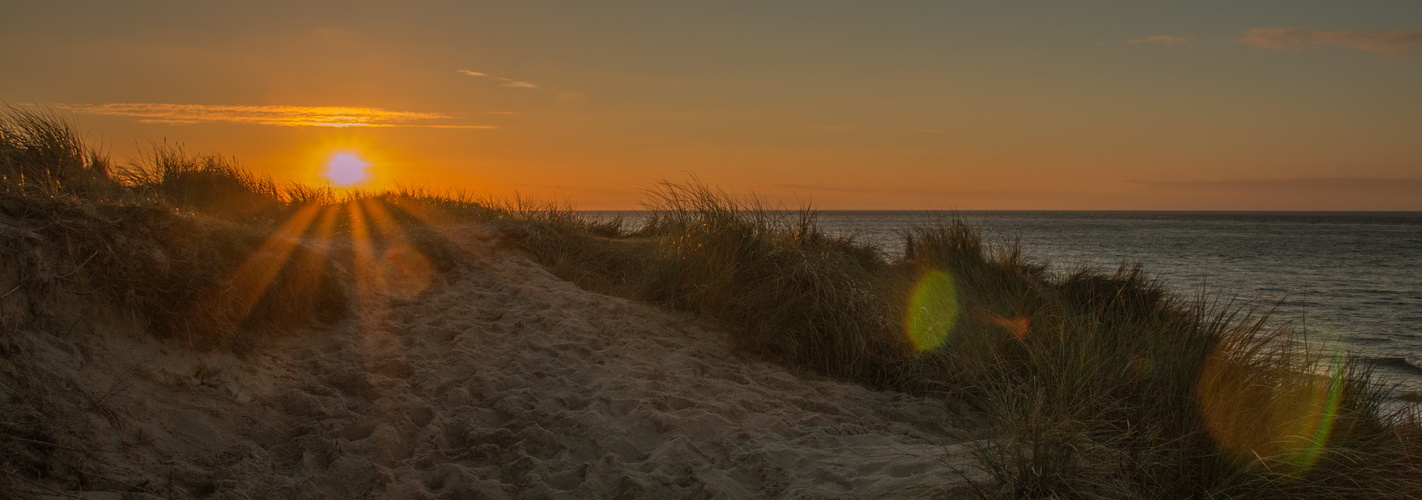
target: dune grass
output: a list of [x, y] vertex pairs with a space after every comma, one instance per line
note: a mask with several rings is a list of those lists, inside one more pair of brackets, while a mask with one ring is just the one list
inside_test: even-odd
[[0, 192], [22, 196], [51, 198], [63, 196], [84, 196], [90, 199], [105, 198], [114, 185], [110, 176], [110, 161], [96, 149], [87, 146], [73, 123], [61, 116], [47, 111], [6, 105], [0, 112]]
[[[904, 234], [902, 248], [892, 253], [849, 237], [826, 234], [810, 209], [780, 210], [700, 184], [663, 182], [647, 194], [647, 221], [640, 226], [588, 218], [566, 205], [490, 199], [409, 188], [377, 193], [279, 185], [252, 175], [233, 160], [158, 145], [138, 161], [118, 167], [84, 144], [73, 125], [54, 115], [10, 107], [0, 118], [0, 213], [17, 230], [0, 234], [0, 247], [18, 259], [16, 297], [41, 297], [48, 289], [74, 285], [98, 290], [150, 322], [155, 332], [209, 348], [250, 347], [280, 324], [337, 320], [352, 310], [352, 256], [349, 207], [368, 202], [386, 207], [402, 234], [439, 270], [456, 266], [458, 250], [429, 224], [483, 223], [558, 274], [587, 288], [711, 316], [730, 326], [741, 351], [802, 370], [877, 387], [964, 400], [989, 414], [999, 437], [971, 447], [994, 482], [958, 491], [993, 498], [1412, 498], [1422, 496], [1422, 427], [1413, 413], [1385, 414], [1384, 397], [1367, 366], [1270, 321], [1267, 304], [1174, 295], [1138, 268], [1054, 274], [1012, 245], [987, 245], [979, 232], [961, 219], [928, 220]], [[294, 216], [315, 210], [330, 216], [328, 226], [287, 237], [337, 241], [319, 250], [303, 244], [255, 297], [231, 293]], [[378, 246], [396, 235], [374, 234]], [[345, 259], [314, 259], [320, 252]]]
[[296, 184], [284, 190], [280, 189], [269, 179], [256, 177], [238, 164], [235, 160], [211, 154], [190, 154], [180, 145], [164, 145], [151, 146], [139, 161], [134, 162], [118, 172], [122, 182], [133, 195], [159, 200], [169, 205], [229, 219], [239, 219], [252, 216], [260, 212], [282, 208], [286, 205], [314, 201], [326, 201], [332, 198], [321, 190]]
[[[1267, 304], [1173, 295], [1136, 266], [1110, 273], [1083, 270], [1056, 277], [1012, 245], [992, 248], [962, 219], [931, 220], [905, 233], [903, 250], [894, 257], [873, 246], [822, 232], [811, 210], [770, 210], [753, 198], [739, 199], [694, 182], [685, 184], [663, 183], [649, 195], [647, 224], [619, 234], [596, 236], [573, 225], [520, 234], [522, 245], [551, 268], [584, 286], [714, 316], [733, 326], [742, 350], [792, 366], [881, 388], [936, 394], [968, 401], [991, 414], [1001, 438], [981, 442], [972, 449], [997, 484], [971, 491], [990, 498], [1407, 498], [1422, 495], [1422, 452], [1415, 415], [1384, 413], [1384, 393], [1365, 364], [1271, 321]], [[932, 348], [913, 335], [925, 322], [913, 310], [923, 305], [949, 311], [927, 321]]]
[[[269, 242], [282, 221], [311, 199], [333, 200], [319, 189], [297, 186], [284, 189], [252, 175], [232, 160], [210, 155], [188, 155], [180, 146], [156, 145], [141, 159], [119, 167], [83, 141], [77, 126], [57, 115], [28, 108], [8, 107], [0, 112], [0, 223], [0, 247], [12, 265], [5, 268], [11, 322], [28, 321], [35, 327], [69, 328], [73, 325], [42, 325], [47, 321], [63, 321], [34, 312], [46, 298], [98, 293], [161, 336], [183, 339], [195, 347], [250, 349], [272, 328], [314, 320], [331, 322], [346, 314], [345, 270], [330, 265], [315, 272], [321, 276], [298, 276], [296, 263], [277, 273], [255, 297], [229, 291], [246, 279], [244, 265]], [[308, 246], [293, 246], [292, 262], [311, 260]]]

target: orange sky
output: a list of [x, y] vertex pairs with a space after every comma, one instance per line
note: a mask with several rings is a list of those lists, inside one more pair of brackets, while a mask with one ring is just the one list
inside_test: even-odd
[[677, 4], [662, 2], [524, 2], [510, 6], [463, 2], [388, 2], [193, 4], [189, 2], [46, 2], [10, 8], [0, 22], [0, 100], [60, 108], [120, 159], [151, 142], [182, 142], [190, 151], [219, 152], [275, 179], [323, 182], [324, 163], [339, 152], [354, 152], [370, 164], [368, 186], [409, 185], [569, 200], [587, 209], [637, 208], [641, 190], [659, 179], [684, 180], [692, 173], [709, 183], [795, 205], [806, 200], [823, 209], [1422, 210], [1422, 4], [1414, 2], [1227, 2], [1169, 6], [1106, 2], [1035, 8], [997, 3], [802, 1]]

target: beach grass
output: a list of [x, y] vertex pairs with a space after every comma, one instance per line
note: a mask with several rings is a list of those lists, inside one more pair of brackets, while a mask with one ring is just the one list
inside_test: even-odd
[[[282, 237], [337, 240], [322, 252], [353, 254], [351, 206], [372, 203], [386, 208], [398, 229], [371, 238], [407, 238], [436, 267], [454, 266], [458, 249], [430, 225], [456, 223], [484, 225], [555, 273], [583, 287], [717, 318], [731, 329], [740, 351], [799, 371], [894, 390], [961, 400], [989, 415], [996, 436], [969, 447], [993, 482], [970, 488], [984, 498], [1412, 498], [1422, 496], [1422, 425], [1414, 412], [1390, 410], [1368, 364], [1270, 319], [1270, 304], [1169, 291], [1138, 267], [1056, 273], [1012, 244], [993, 245], [962, 218], [929, 219], [904, 233], [902, 248], [888, 249], [823, 230], [811, 208], [781, 209], [753, 197], [734, 196], [697, 181], [660, 183], [648, 192], [644, 224], [588, 217], [566, 204], [503, 200], [409, 188], [380, 192], [338, 192], [328, 188], [278, 184], [252, 175], [233, 159], [188, 153], [178, 146], [154, 146], [141, 160], [118, 166], [84, 143], [73, 125], [56, 115], [10, 106], [0, 117], [0, 211], [30, 232], [0, 240], [7, 255], [20, 255], [18, 286], [34, 297], [66, 281], [102, 292], [151, 324], [153, 331], [207, 349], [253, 349], [279, 325], [334, 321], [353, 311], [352, 270], [305, 255], [307, 244], [281, 248], [292, 256], [273, 268], [261, 259]], [[325, 222], [287, 234], [288, 221], [302, 217]], [[247, 281], [262, 283], [254, 293], [229, 293]]]
[[[787, 365], [884, 389], [932, 393], [968, 401], [991, 414], [1001, 436], [972, 448], [998, 486], [978, 492], [990, 497], [1059, 498], [1356, 498], [1406, 498], [1422, 492], [1414, 413], [1385, 411], [1385, 391], [1359, 359], [1270, 320], [1272, 304], [1210, 296], [1182, 297], [1164, 288], [1137, 265], [1106, 273], [1084, 269], [1057, 277], [1010, 244], [994, 249], [963, 219], [928, 220], [907, 232], [898, 254], [819, 229], [813, 210], [771, 210], [754, 198], [738, 199], [700, 183], [662, 183], [649, 196], [647, 222], [620, 235], [592, 235], [571, 225], [517, 240], [560, 275], [592, 288], [716, 317], [733, 326], [742, 351]], [[941, 312], [914, 318], [925, 304]]]

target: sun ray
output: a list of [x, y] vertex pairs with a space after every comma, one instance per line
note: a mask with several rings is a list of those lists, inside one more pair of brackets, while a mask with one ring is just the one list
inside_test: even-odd
[[318, 311], [319, 295], [323, 281], [327, 279], [325, 269], [332, 243], [332, 238], [340, 209], [336, 206], [326, 206], [321, 210], [319, 219], [314, 225], [306, 238], [309, 242], [307, 248], [297, 257], [291, 271], [294, 285], [297, 289], [292, 296], [301, 303], [297, 306], [304, 311]]
[[359, 312], [363, 328], [367, 328], [378, 323], [384, 317], [385, 299], [383, 277], [378, 270], [375, 254], [375, 247], [370, 227], [360, 203], [352, 200], [347, 206], [350, 219], [350, 233]]
[[300, 243], [299, 239], [305, 232], [320, 211], [320, 205], [310, 204], [301, 207], [269, 236], [225, 281], [223, 286], [201, 303], [202, 310], [218, 316], [221, 325], [229, 325], [233, 331], [243, 322], [283, 267], [291, 254]]
[[[363, 352], [368, 370], [367, 377], [374, 373], [392, 373], [407, 370], [403, 343], [393, 330], [391, 310], [385, 280], [377, 260], [377, 247], [372, 232], [371, 216], [366, 213], [360, 202], [353, 200], [346, 205], [350, 215], [350, 229], [358, 309], [358, 325], [361, 335]], [[390, 235], [380, 235], [386, 238]]]
[[400, 196], [395, 198], [391, 204], [402, 213], [406, 214], [417, 220], [422, 226], [433, 231], [442, 236], [461, 250], [470, 255], [477, 255], [482, 253], [480, 249], [467, 240], [467, 235], [462, 235], [450, 229], [448, 225], [440, 223], [440, 214], [435, 213], [439, 209], [423, 203], [419, 203], [407, 197]]

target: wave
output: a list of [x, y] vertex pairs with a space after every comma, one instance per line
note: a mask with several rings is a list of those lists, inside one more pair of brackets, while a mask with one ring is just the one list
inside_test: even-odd
[[1371, 365], [1400, 369], [1415, 374], [1422, 374], [1422, 356], [1416, 355], [1408, 355], [1399, 357], [1382, 357], [1372, 358], [1368, 360]]

